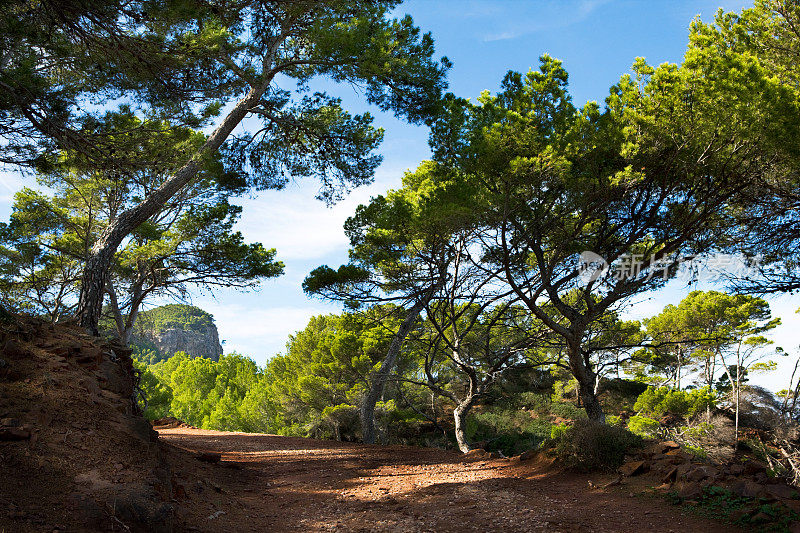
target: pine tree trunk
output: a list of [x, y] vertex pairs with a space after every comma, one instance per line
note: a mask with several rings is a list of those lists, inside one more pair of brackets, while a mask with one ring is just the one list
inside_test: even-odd
[[370, 387], [362, 402], [360, 411], [363, 439], [363, 443], [374, 444], [376, 436], [374, 417], [375, 406], [378, 400], [382, 396], [386, 382], [393, 370], [402, 345], [406, 337], [411, 330], [420, 313], [427, 303], [427, 299], [420, 299], [407, 313], [400, 327], [394, 336], [378, 371], [373, 374], [370, 381]]
[[470, 410], [474, 402], [474, 396], [470, 396], [458, 404], [454, 411], [455, 433], [457, 443], [461, 452], [466, 453], [470, 451], [471, 447], [467, 439], [464, 425], [466, 417]]
[[579, 399], [590, 420], [605, 423], [606, 419], [597, 395], [595, 389], [597, 378], [593, 371], [589, 367], [584, 359], [579, 343], [575, 342], [569, 342], [569, 363], [572, 374], [576, 378], [578, 385], [578, 393]]
[[119, 305], [119, 303], [113, 283], [110, 279], [106, 285], [106, 292], [109, 297], [109, 307], [114, 319], [118, 338], [122, 346], [128, 346], [128, 337], [126, 333], [126, 322]]
[[98, 328], [106, 282], [113, 257], [119, 246], [127, 236], [141, 224], [157, 213], [175, 194], [195, 177], [200, 167], [201, 160], [208, 154], [216, 152], [223, 144], [232, 131], [248, 113], [251, 108], [258, 104], [272, 78], [268, 76], [261, 85], [253, 88], [242, 98], [214, 131], [209, 136], [198, 152], [140, 204], [124, 211], [111, 221], [92, 248], [84, 268], [77, 312], [80, 325], [94, 335], [98, 335]]
[[739, 389], [739, 385], [737, 384], [735, 395], [735, 434], [734, 451], [738, 451], [738, 443], [739, 421], [739, 410], [740, 402]]

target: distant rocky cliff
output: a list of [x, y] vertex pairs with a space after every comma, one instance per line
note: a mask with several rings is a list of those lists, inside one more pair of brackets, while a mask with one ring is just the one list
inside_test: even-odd
[[223, 351], [216, 326], [212, 315], [197, 307], [179, 304], [171, 304], [149, 310], [140, 314], [130, 341], [140, 348], [155, 350], [159, 353], [153, 359], [164, 359], [170, 357], [176, 352], [183, 351], [194, 357], [205, 357], [217, 360]]

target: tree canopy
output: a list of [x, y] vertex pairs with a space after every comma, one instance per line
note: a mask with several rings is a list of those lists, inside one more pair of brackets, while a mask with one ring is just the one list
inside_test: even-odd
[[[312, 2], [254, 1], [195, 5], [178, 0], [167, 2], [105, 2], [90, 6], [83, 3], [68, 4], [62, 11], [47, 2], [41, 12], [28, 3], [19, 3], [4, 13], [5, 23], [13, 27], [8, 47], [28, 51], [5, 65], [4, 106], [10, 141], [17, 127], [24, 139], [4, 145], [7, 153], [25, 153], [20, 162], [42, 160], [35, 140], [62, 150], [74, 150], [100, 168], [125, 167], [126, 160], [118, 158], [118, 143], [139, 143], [170, 128], [215, 126], [203, 142], [177, 157], [170, 175], [136, 204], [120, 211], [96, 238], [84, 267], [78, 310], [83, 326], [96, 331], [108, 271], [114, 254], [123, 241], [193, 180], [206, 159], [222, 154], [226, 166], [247, 172], [249, 185], [256, 188], [282, 187], [290, 178], [316, 176], [321, 182], [320, 197], [332, 202], [346, 189], [368, 182], [381, 158], [373, 153], [382, 136], [369, 115], [354, 116], [342, 109], [338, 99], [309, 89], [312, 79], [322, 77], [361, 87], [368, 102], [416, 123], [425, 121], [435, 109], [449, 62], [433, 60], [433, 39], [415, 27], [410, 17], [391, 19], [388, 12], [400, 2]], [[156, 128], [132, 127], [116, 135], [107, 133], [91, 105], [102, 100], [126, 100], [135, 105], [138, 113], [163, 125]], [[259, 127], [249, 133], [236, 129], [245, 117], [254, 116]]]

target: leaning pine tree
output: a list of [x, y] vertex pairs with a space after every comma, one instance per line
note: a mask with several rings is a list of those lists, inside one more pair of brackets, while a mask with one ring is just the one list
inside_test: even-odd
[[424, 188], [408, 187], [410, 183], [428, 179], [436, 167], [430, 164], [404, 176], [404, 188], [373, 198], [369, 204], [359, 206], [354, 216], [346, 220], [345, 229], [351, 243], [349, 263], [334, 269], [325, 265], [313, 270], [303, 283], [304, 290], [310, 294], [356, 306], [367, 304], [392, 303], [404, 314], [379, 366], [371, 374], [369, 388], [361, 402], [360, 413], [364, 443], [375, 442], [374, 410], [388, 379], [393, 372], [404, 341], [428, 305], [437, 295], [448, 275], [447, 269], [454, 250], [449, 240], [454, 223], [459, 224], [457, 214], [442, 206], [441, 202], [426, 195]]
[[[84, 103], [120, 98], [133, 102], [146, 114], [166, 120], [170, 125], [196, 127], [210, 123], [224, 107], [227, 111], [201, 146], [176, 155], [181, 160], [173, 174], [134, 206], [118, 213], [97, 239], [86, 260], [77, 312], [83, 326], [96, 333], [110, 264], [120, 244], [194, 178], [206, 159], [222, 152], [226, 165], [246, 170], [253, 188], [280, 188], [292, 177], [316, 176], [322, 183], [320, 198], [334, 202], [344, 190], [370, 181], [380, 158], [373, 153], [383, 134], [372, 126], [369, 114], [353, 116], [341, 108], [340, 101], [322, 93], [308, 93], [308, 83], [317, 76], [362, 87], [368, 102], [417, 124], [426, 120], [434, 109], [444, 84], [448, 60], [434, 61], [433, 39], [416, 28], [409, 16], [396, 21], [387, 15], [400, 1], [309, 1], [252, 0], [241, 2], [209, 2], [190, 7], [182, 2], [101, 2], [94, 6], [69, 1], [61, 7], [45, 1], [40, 7], [20, 1], [1, 18], [13, 53], [0, 71], [0, 130], [12, 141], [3, 147], [3, 160], [42, 167], [49, 163], [41, 148], [78, 149], [103, 168], [114, 167], [115, 144], [121, 136], [105, 134], [82, 108]], [[126, 144], [145, 139], [151, 132], [141, 127], [127, 132]], [[256, 132], [243, 132], [238, 126], [250, 116]], [[292, 89], [282, 89], [278, 84], [287, 78]]]

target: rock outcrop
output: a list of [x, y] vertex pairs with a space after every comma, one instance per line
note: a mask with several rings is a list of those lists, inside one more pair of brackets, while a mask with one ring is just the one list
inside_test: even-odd
[[216, 361], [223, 352], [217, 328], [213, 320], [213, 316], [199, 308], [187, 305], [171, 304], [152, 309], [141, 314], [131, 338], [131, 342], [136, 345], [149, 347], [158, 351], [161, 359], [170, 357], [177, 352], [185, 352], [193, 357], [206, 357]]

